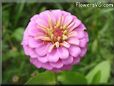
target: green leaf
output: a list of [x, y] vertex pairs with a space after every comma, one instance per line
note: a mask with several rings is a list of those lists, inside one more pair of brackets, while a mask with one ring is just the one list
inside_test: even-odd
[[97, 84], [99, 81], [101, 77], [99, 76], [101, 76], [101, 72], [99, 71], [98, 71], [93, 78], [92, 83]]
[[111, 13], [109, 12], [114, 11], [114, 9], [112, 8], [108, 8], [106, 9], [102, 9], [100, 13], [100, 14]]
[[[87, 79], [89, 84], [93, 84], [95, 82], [92, 82], [96, 79], [95, 78], [97, 78], [97, 81], [94, 81], [98, 83], [96, 84], [100, 83], [102, 84], [103, 83], [107, 83], [108, 80], [110, 75], [111, 69], [110, 70], [111, 65], [109, 61], [107, 60], [108, 61], [104, 61], [100, 63], [87, 74], [86, 79]], [[100, 78], [99, 80], [98, 82], [98, 78]], [[99, 72], [101, 73], [98, 73]], [[96, 76], [97, 77], [95, 77], [95, 76]]]
[[[104, 59], [111, 59], [114, 57], [114, 54], [111, 52], [112, 51], [106, 48], [102, 47], [100, 50], [100, 53]], [[107, 57], [108, 57], [109, 58], [107, 58]]]
[[47, 72], [40, 73], [33, 77], [29, 79], [26, 83], [27, 84], [34, 84], [47, 85], [55, 85], [56, 83], [55, 74], [53, 72], [45, 71]]
[[60, 72], [62, 73], [58, 76], [57, 80], [58, 78], [58, 82], [59, 81], [63, 84], [86, 84], [87, 82], [85, 77], [83, 77], [85, 76], [81, 74], [76, 72], [68, 71], [63, 71], [65, 72]]
[[95, 53], [96, 53], [98, 46], [98, 41], [99, 40], [95, 39], [92, 44], [92, 52]]
[[4, 61], [5, 61], [13, 57], [13, 58], [17, 58], [20, 53], [18, 51], [16, 47], [14, 47], [7, 52], [6, 53], [5, 55], [4, 53], [4, 57], [6, 57], [1, 60]]
[[21, 41], [22, 39], [23, 34], [24, 30], [24, 29], [20, 27], [18, 28], [14, 31], [13, 36], [17, 41]]

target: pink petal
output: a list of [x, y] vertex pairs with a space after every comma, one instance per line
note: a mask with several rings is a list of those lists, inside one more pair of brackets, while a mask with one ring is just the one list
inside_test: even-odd
[[57, 62], [59, 59], [58, 52], [57, 54], [57, 49], [53, 49], [50, 53], [47, 54], [48, 61], [51, 62]]
[[69, 33], [68, 35], [69, 39], [71, 37], [77, 37], [78, 33], [75, 31], [73, 31]]
[[53, 50], [55, 45], [53, 44], [52, 44], [49, 46], [48, 53], [52, 52], [52, 50]]
[[73, 31], [71, 30], [75, 28], [71, 28], [75, 25], [75, 22], [73, 22], [69, 24], [68, 27], [69, 32]]
[[76, 45], [79, 45], [80, 41], [80, 40], [75, 37], [70, 38], [68, 39], [68, 43]]
[[48, 27], [48, 18], [47, 14], [49, 14], [51, 12], [47, 10], [44, 12], [42, 12], [36, 17], [35, 22], [37, 22], [38, 25], [42, 25]]
[[29, 55], [29, 47], [27, 45], [23, 45], [24, 51], [26, 55]]
[[34, 29], [30, 29], [29, 33], [28, 34], [35, 37], [38, 36], [42, 36], [40, 35], [44, 36], [44, 32], [40, 29], [36, 28]]
[[70, 55], [74, 57], [80, 56], [78, 55], [81, 53], [81, 49], [79, 47], [72, 45], [69, 49]]
[[69, 53], [67, 48], [63, 47], [61, 47], [57, 48], [57, 50], [58, 54], [61, 59], [65, 59], [69, 57]]
[[73, 57], [71, 55], [69, 58], [62, 60], [63, 64], [67, 65], [72, 63], [73, 61]]
[[79, 31], [77, 32], [78, 34], [76, 37], [80, 39], [84, 37], [85, 35], [84, 31]]
[[85, 56], [83, 55], [85, 55], [87, 51], [87, 47], [83, 48], [81, 50], [80, 56], [83, 57]]
[[23, 36], [24, 36], [23, 39], [26, 40], [24, 39], [29, 39], [30, 37], [27, 30], [25, 30]]
[[72, 15], [70, 14], [72, 13], [68, 12], [61, 10], [63, 16], [65, 16]]
[[39, 16], [38, 19], [37, 18], [36, 23], [40, 26], [48, 27], [48, 23], [44, 20], [46, 19], [41, 19]]
[[[72, 31], [75, 29], [81, 24], [81, 21], [79, 19], [76, 19], [71, 23], [73, 25], [69, 27], [69, 30], [70, 32]], [[73, 24], [72, 23], [73, 23]]]
[[59, 68], [53, 68], [52, 71], [57, 72], [59, 72], [63, 70], [69, 70], [73, 67], [70, 65], [63, 65], [63, 67]]
[[29, 43], [29, 47], [34, 48], [38, 47], [40, 43], [41, 42], [36, 41], [34, 38], [30, 38], [28, 41]]
[[51, 21], [53, 25], [54, 26], [55, 26], [57, 21], [55, 13], [54, 15], [52, 11], [51, 16]]
[[70, 65], [65, 65], [60, 69], [63, 70], [69, 70], [73, 67]]
[[21, 44], [24, 45], [28, 45], [28, 40], [27, 39], [23, 39]]
[[75, 57], [72, 63], [73, 64], [78, 64], [80, 61], [80, 57], [77, 57], [76, 59]]
[[53, 67], [48, 63], [45, 63], [41, 66], [44, 68], [48, 70], [52, 70]]
[[48, 62], [48, 60], [46, 56], [42, 57], [38, 56], [38, 60], [42, 63], [44, 63]]
[[57, 73], [61, 71], [61, 70], [57, 68], [53, 68], [52, 71], [53, 72]]
[[39, 31], [36, 26], [37, 26], [35, 22], [31, 21], [28, 25], [26, 29], [27, 34], [31, 36], [36, 36]]
[[73, 19], [72, 15], [70, 15], [66, 16], [66, 17], [63, 24], [65, 25], [69, 25], [72, 21]]
[[28, 51], [31, 58], [37, 58], [37, 54], [34, 49], [30, 48], [29, 49]]
[[47, 10], [45, 12], [41, 12], [39, 15], [41, 19], [45, 20], [45, 21], [47, 24], [48, 26], [48, 15], [53, 14], [49, 12], [51, 11]]
[[83, 32], [85, 33], [85, 37], [87, 41], [88, 43], [89, 41], [88, 33], [87, 32]]
[[[51, 27], [55, 26], [57, 20], [56, 19], [56, 15], [54, 15], [52, 11], [48, 10], [46, 11], [41, 13], [41, 15], [45, 16], [41, 18], [47, 22], [47, 27], [45, 24], [46, 27], [53, 28]], [[60, 17], [59, 15], [58, 17]]]
[[40, 56], [43, 56], [47, 54], [48, 52], [48, 48], [49, 50], [50, 43], [46, 44], [42, 44], [35, 49], [36, 53]]
[[40, 62], [36, 59], [30, 59], [30, 62], [38, 68], [41, 68], [42, 67], [42, 63]]
[[80, 40], [80, 47], [86, 47], [87, 43], [88, 40], [85, 38], [84, 38]]
[[49, 14], [51, 12], [47, 11], [46, 12], [46, 13], [43, 12], [39, 14], [39, 18], [42, 19], [42, 23], [43, 21], [42, 25], [46, 25], [44, 26], [48, 27], [48, 21], [47, 12]]
[[78, 31], [82, 31], [86, 30], [86, 28], [82, 22], [75, 30]]
[[69, 43], [64, 41], [62, 44], [64, 47], [69, 48], [70, 46], [70, 44]]
[[62, 14], [61, 10], [53, 10], [50, 12], [54, 15], [52, 16], [56, 16], [54, 17], [56, 20], [56, 21], [60, 19], [58, 18], [60, 18]]
[[51, 63], [50, 64], [51, 66], [57, 68], [61, 68], [63, 65], [62, 61], [59, 60], [59, 61]]
[[34, 21], [37, 19], [38, 19], [38, 14], [35, 15], [29, 20]]
[[66, 16], [71, 16], [71, 13], [63, 11], [61, 11], [62, 14], [61, 18], [62, 16], [61, 21], [61, 25], [64, 25], [65, 19], [68, 17]]

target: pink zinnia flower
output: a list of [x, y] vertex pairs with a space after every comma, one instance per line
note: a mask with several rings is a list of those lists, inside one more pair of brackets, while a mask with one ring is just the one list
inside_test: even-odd
[[79, 63], [81, 58], [84, 56], [87, 50], [88, 35], [86, 31], [85, 31], [86, 29], [83, 23], [75, 16], [68, 12], [60, 10], [49, 10], [42, 12], [39, 14], [34, 15], [31, 19], [24, 33], [24, 35], [22, 43], [24, 50], [25, 54], [29, 56], [30, 56], [30, 62], [38, 68], [43, 68], [49, 70], [57, 71], [70, 69], [72, 66], [73, 65]]

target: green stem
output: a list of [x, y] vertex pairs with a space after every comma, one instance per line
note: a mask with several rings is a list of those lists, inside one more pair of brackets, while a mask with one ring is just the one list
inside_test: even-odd
[[56, 84], [58, 84], [58, 80], [57, 79], [58, 74], [59, 73], [55, 72], [54, 71], [55, 77]]

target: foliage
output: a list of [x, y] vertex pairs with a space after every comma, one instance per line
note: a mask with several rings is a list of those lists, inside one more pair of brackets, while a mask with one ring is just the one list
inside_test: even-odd
[[55, 85], [56, 83], [56, 78], [54, 73], [53, 72], [49, 72], [48, 71], [38, 74], [35, 76], [29, 79], [26, 83], [27, 84], [39, 84], [42, 85], [40, 84], [47, 85]]
[[90, 83], [97, 83], [95, 84], [99, 83], [104, 84], [102, 83], [107, 83], [110, 75], [110, 62], [108, 61], [104, 61], [102, 62], [95, 67], [94, 69], [89, 72], [91, 73], [88, 73], [86, 77], [89, 84]]
[[[2, 11], [2, 15], [3, 21], [2, 19], [3, 25], [3, 46], [2, 44], [3, 54], [2, 58], [3, 70], [3, 84], [7, 83], [20, 84], [25, 84], [23, 83], [30, 84], [59, 84], [87, 84], [85, 83], [92, 84], [114, 84], [114, 40], [113, 36], [114, 32], [114, 25], [113, 27], [114, 19], [114, 9], [112, 8], [106, 8], [100, 7], [102, 8], [92, 7], [83, 7], [85, 8], [77, 7], [76, 8], [75, 3], [3, 3]], [[86, 26], [89, 34], [89, 40], [88, 51], [86, 55], [81, 61], [79, 65], [74, 65], [71, 71], [64, 71], [57, 74], [55, 74], [52, 72], [48, 72], [43, 69], [38, 69], [31, 65], [29, 61], [29, 57], [25, 56], [21, 45], [22, 35], [25, 28], [30, 19], [34, 14], [39, 13], [43, 11], [48, 9], [60, 9], [71, 12], [72, 14], [77, 16]], [[37, 69], [37, 72], [33, 72], [36, 71]]]

